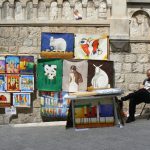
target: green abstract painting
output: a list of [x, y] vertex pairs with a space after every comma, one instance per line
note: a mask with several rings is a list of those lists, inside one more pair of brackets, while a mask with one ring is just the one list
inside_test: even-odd
[[63, 64], [61, 59], [39, 59], [37, 65], [37, 89], [43, 91], [61, 91], [62, 89], [62, 72]]

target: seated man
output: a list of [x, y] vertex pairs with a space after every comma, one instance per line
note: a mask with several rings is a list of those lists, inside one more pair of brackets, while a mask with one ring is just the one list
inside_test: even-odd
[[137, 105], [143, 102], [148, 103], [150, 103], [150, 69], [148, 70], [147, 71], [147, 79], [144, 80], [143, 84], [143, 88], [142, 88], [138, 90], [133, 93], [128, 94], [127, 96], [121, 97], [121, 101], [124, 102], [122, 101], [130, 100], [129, 105], [129, 116], [126, 121], [126, 123], [129, 123], [135, 121], [135, 117], [136, 105]]

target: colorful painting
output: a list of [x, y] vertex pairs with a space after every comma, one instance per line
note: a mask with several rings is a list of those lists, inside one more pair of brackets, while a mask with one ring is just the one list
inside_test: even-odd
[[20, 80], [20, 88], [22, 92], [33, 92], [34, 90], [34, 76], [32, 75], [21, 75]]
[[108, 39], [107, 35], [100, 36], [98, 35], [94, 35], [80, 34], [76, 34], [75, 37], [75, 58], [78, 59], [86, 59], [103, 60], [107, 60], [108, 58]]
[[23, 74], [33, 74], [34, 72], [34, 57], [32, 56], [20, 56], [20, 73]]
[[5, 73], [5, 57], [2, 57], [1, 55], [0, 60], [0, 73]]
[[45, 95], [41, 96], [41, 113], [42, 117], [46, 117], [50, 119], [48, 120], [55, 119], [66, 119], [68, 112], [70, 101], [70, 100], [65, 99], [65, 95], [66, 96], [69, 94], [65, 92], [42, 92], [44, 93], [41, 93]]
[[93, 60], [89, 60], [88, 63], [88, 90], [98, 89], [102, 89], [113, 88], [114, 86], [114, 66], [112, 61], [101, 61]]
[[39, 59], [37, 65], [37, 89], [43, 91], [61, 91], [62, 87], [62, 60], [58, 59]]
[[30, 93], [13, 93], [13, 106], [16, 107], [30, 107], [31, 105], [31, 97]]
[[41, 38], [41, 50], [43, 51], [47, 51], [52, 52], [50, 51], [57, 52], [57, 51], [64, 52], [73, 52], [74, 48], [74, 34], [70, 33], [42, 33]]
[[64, 65], [63, 70], [63, 91], [71, 92], [86, 91], [87, 89], [87, 78], [88, 66], [88, 62], [85, 60], [64, 60], [63, 63], [63, 67]]
[[20, 73], [20, 61], [19, 56], [6, 56], [6, 73], [13, 73], [17, 74]]
[[20, 91], [20, 76], [19, 75], [9, 74], [11, 75], [6, 75], [6, 83], [7, 85], [6, 88], [7, 86], [6, 90], [10, 92], [13, 92]]
[[6, 84], [5, 79], [5, 75], [0, 75], [0, 92], [5, 92], [5, 87], [6, 85], [5, 82]]
[[3, 93], [0, 93], [0, 108], [6, 107], [10, 107], [11, 103], [11, 97], [10, 93], [5, 93], [7, 92]]

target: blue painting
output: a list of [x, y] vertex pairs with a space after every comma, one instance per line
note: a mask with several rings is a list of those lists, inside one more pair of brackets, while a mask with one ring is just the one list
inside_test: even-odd
[[5, 75], [0, 75], [0, 92], [5, 92]]
[[57, 52], [55, 51], [66, 52], [73, 52], [74, 48], [74, 34], [70, 33], [42, 33], [41, 38], [41, 50], [44, 51], [53, 51]]

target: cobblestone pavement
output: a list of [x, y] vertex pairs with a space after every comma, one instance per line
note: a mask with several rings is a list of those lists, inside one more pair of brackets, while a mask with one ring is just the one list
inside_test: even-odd
[[73, 129], [66, 130], [64, 126], [56, 127], [32, 127], [16, 128], [9, 126], [0, 126], [0, 150], [150, 150], [150, 121], [149, 121], [145, 119], [140, 119], [133, 123], [124, 125], [124, 128], [113, 127], [107, 128], [103, 128], [91, 129], [84, 131], [76, 131]]

